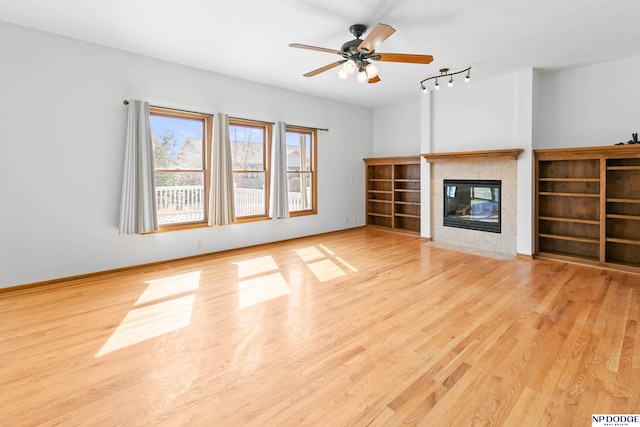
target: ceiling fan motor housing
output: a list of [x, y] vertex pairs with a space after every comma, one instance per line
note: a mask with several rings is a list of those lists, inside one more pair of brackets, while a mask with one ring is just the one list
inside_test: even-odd
[[362, 40], [358, 39], [353, 39], [355, 40], [348, 41], [343, 44], [341, 48], [341, 50], [344, 54], [351, 55], [356, 54], [358, 46], [362, 43]]
[[365, 33], [367, 29], [366, 25], [360, 24], [355, 24], [351, 26], [350, 26], [349, 30], [356, 38], [360, 38], [361, 35]]
[[342, 55], [345, 59], [354, 61], [358, 69], [363, 69], [367, 64], [372, 52], [369, 52], [364, 49], [358, 49], [362, 42], [363, 41], [359, 38], [366, 32], [367, 28], [364, 24], [354, 24], [349, 28], [350, 32], [357, 38], [344, 43], [341, 48]]

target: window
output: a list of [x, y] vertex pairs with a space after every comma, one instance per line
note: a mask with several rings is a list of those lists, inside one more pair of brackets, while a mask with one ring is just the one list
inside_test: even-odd
[[209, 160], [207, 155], [210, 151], [212, 122], [210, 115], [177, 111], [154, 107], [150, 109], [150, 122], [154, 152], [154, 170], [156, 190], [156, 206], [160, 228], [198, 226], [207, 223], [208, 217]]
[[301, 128], [293, 126], [287, 126], [286, 138], [287, 152], [287, 172], [288, 180], [289, 208], [291, 215], [313, 214], [317, 213], [316, 144], [317, 133], [316, 129]]
[[229, 129], [231, 146], [236, 218], [243, 220], [258, 218], [266, 218], [268, 214], [269, 186], [269, 163], [271, 134], [272, 124], [238, 119], [229, 119]]

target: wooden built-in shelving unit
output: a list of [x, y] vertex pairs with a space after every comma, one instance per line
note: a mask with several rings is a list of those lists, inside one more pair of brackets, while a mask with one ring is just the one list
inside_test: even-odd
[[536, 209], [535, 252], [537, 256], [566, 259], [626, 270], [640, 271], [640, 145], [540, 150], [534, 150], [536, 165]]
[[368, 226], [380, 227], [387, 229], [415, 234], [420, 234], [420, 156], [407, 156], [403, 157], [364, 158], [366, 171], [366, 222]]

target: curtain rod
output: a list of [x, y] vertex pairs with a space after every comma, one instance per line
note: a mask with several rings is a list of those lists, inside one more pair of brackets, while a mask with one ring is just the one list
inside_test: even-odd
[[[161, 106], [151, 105], [150, 103], [149, 107], [153, 108], [157, 108], [174, 111], [189, 113], [198, 114], [211, 114], [209, 113], [205, 113], [197, 111], [188, 110], [173, 108]], [[129, 101], [127, 99], [123, 100], [123, 105], [129, 105]]]
[[275, 124], [276, 123], [267, 121], [251, 119], [246, 118], [234, 117], [229, 117], [229, 119], [239, 120], [250, 121], [260, 123], [275, 125]]
[[[200, 114], [208, 114], [206, 113], [172, 108], [150, 105], [150, 107], [157, 108], [161, 108], [169, 110]], [[315, 130], [328, 132], [330, 130], [327, 128], [320, 128], [304, 126], [290, 125], [298, 128]], [[229, 119], [245, 120], [274, 125], [276, 124], [274, 122], [264, 121], [251, 119], [232, 117]], [[127, 99], [123, 100], [123, 105], [129, 105], [129, 101]]]
[[292, 124], [290, 124], [291, 126], [304, 129], [308, 129], [312, 130], [323, 131], [328, 132], [330, 130], [327, 128], [321, 128], [305, 126], [301, 126]]

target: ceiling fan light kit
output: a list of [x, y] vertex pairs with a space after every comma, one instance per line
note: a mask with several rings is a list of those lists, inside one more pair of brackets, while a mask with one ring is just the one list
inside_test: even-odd
[[470, 81], [470, 72], [471, 66], [463, 70], [455, 72], [449, 72], [449, 68], [443, 68], [439, 70], [440, 74], [435, 76], [429, 77], [424, 79], [420, 82], [420, 86], [423, 93], [428, 93], [429, 90], [427, 85], [425, 83], [431, 80], [435, 80], [434, 85], [434, 90], [439, 90], [440, 86], [438, 82], [438, 78], [445, 78], [449, 76], [448, 87], [452, 87], [454, 83], [453, 76], [458, 74], [467, 73], [464, 79], [465, 84]]
[[391, 26], [384, 24], [377, 24], [371, 32], [362, 41], [360, 37], [366, 32], [367, 26], [360, 24], [350, 26], [350, 31], [356, 39], [345, 42], [340, 50], [336, 50], [313, 46], [295, 43], [289, 45], [290, 47], [321, 51], [340, 55], [343, 59], [304, 74], [305, 77], [311, 77], [339, 66], [341, 66], [337, 73], [338, 77], [343, 80], [347, 80], [349, 76], [357, 71], [357, 81], [361, 83], [376, 83], [380, 81], [378, 67], [371, 61], [401, 62], [405, 63], [428, 64], [433, 61], [433, 57], [429, 55], [399, 54], [393, 53], [377, 53], [375, 49], [396, 31]]

